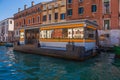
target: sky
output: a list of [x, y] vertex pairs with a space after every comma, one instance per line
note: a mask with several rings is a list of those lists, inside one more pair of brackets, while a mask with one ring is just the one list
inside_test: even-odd
[[18, 8], [21, 8], [22, 11], [24, 8], [25, 3], [26, 4], [28, 8], [29, 7], [31, 6], [31, 2], [34, 1], [35, 4], [37, 4], [41, 2], [52, 1], [50, 0], [0, 0], [0, 21], [10, 17], [13, 17], [14, 14], [18, 12]]

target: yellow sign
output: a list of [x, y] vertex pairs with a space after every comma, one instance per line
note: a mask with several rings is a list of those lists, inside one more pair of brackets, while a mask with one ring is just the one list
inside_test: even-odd
[[24, 41], [24, 36], [25, 32], [24, 34], [24, 29], [21, 29], [20, 32], [20, 41]]
[[43, 27], [39, 29], [42, 30], [46, 30], [55, 29], [68, 28], [73, 28], [80, 27], [84, 27], [84, 24], [70, 24], [68, 25], [63, 25], [53, 26]]
[[82, 39], [42, 39], [41, 37], [40, 41], [47, 42], [96, 42], [96, 40], [88, 39], [84, 39], [86, 40]]
[[24, 29], [21, 29], [20, 32], [24, 32]]
[[92, 26], [87, 26], [87, 28], [92, 28], [90, 29], [96, 30], [96, 28]]

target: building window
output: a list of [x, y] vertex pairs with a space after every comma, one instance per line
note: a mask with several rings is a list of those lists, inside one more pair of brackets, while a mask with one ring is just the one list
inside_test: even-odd
[[51, 20], [51, 14], [49, 14], [49, 20]]
[[55, 3], [54, 7], [57, 8], [58, 7], [58, 3]]
[[19, 24], [20, 27], [22, 25], [20, 21]]
[[31, 21], [30, 22], [30, 18], [28, 21], [29, 25]]
[[97, 21], [95, 20], [92, 21], [95, 23], [97, 23]]
[[95, 31], [94, 30], [89, 28], [85, 28], [85, 39], [95, 39]]
[[45, 14], [43, 17], [43, 21], [46, 21], [47, 19], [46, 20], [47, 16]]
[[39, 24], [40, 21], [40, 17], [38, 15], [37, 20]]
[[79, 2], [83, 2], [83, 0], [79, 0]]
[[26, 24], [25, 20], [24, 18], [23, 22], [24, 26]]
[[67, 15], [70, 16], [72, 15], [72, 9], [68, 9], [67, 11]]
[[32, 17], [32, 23], [36, 22], [35, 21], [34, 17], [33, 19]]
[[83, 6], [82, 8], [81, 6], [78, 10], [78, 11], [79, 14], [83, 14], [84, 10]]
[[92, 12], [96, 12], [97, 10], [97, 6], [96, 5], [92, 5]]
[[43, 5], [43, 10], [46, 10], [47, 9], [46, 5]]
[[10, 21], [10, 24], [12, 24], [12, 21]]
[[61, 5], [62, 6], [63, 6], [67, 3], [63, 0], [62, 0]]
[[16, 36], [19, 36], [19, 30], [16, 30], [15, 32]]
[[110, 13], [110, 1], [108, 0], [104, 0], [104, 11], [105, 15], [106, 13]]
[[106, 30], [110, 29], [110, 20], [104, 20], [104, 30]]
[[18, 23], [16, 23], [16, 26], [18, 26]]
[[48, 5], [48, 9], [52, 9], [52, 5]]
[[58, 13], [55, 13], [55, 20], [58, 19]]
[[60, 19], [63, 20], [65, 19], [65, 13], [63, 13], [60, 15]]
[[38, 11], [41, 11], [40, 8], [37, 8]]
[[68, 3], [72, 3], [72, 0], [68, 0]]

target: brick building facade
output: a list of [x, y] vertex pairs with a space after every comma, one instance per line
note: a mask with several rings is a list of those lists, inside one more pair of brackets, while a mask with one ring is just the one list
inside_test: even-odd
[[[20, 29], [24, 29], [26, 33], [27, 37], [24, 38], [26, 38], [31, 39], [35, 37], [37, 38], [34, 38], [38, 40], [39, 36], [39, 28], [43, 26], [42, 25], [54, 23], [64, 22], [66, 21], [73, 20], [88, 19], [93, 21], [99, 25], [98, 30], [99, 28], [99, 35], [100, 41], [101, 39], [101, 45], [105, 45], [109, 46], [111, 45], [120, 44], [120, 23], [119, 17], [120, 9], [120, 0], [52, 0], [54, 1], [45, 2], [34, 5], [34, 2], [31, 3], [31, 7], [27, 8], [27, 5], [24, 5], [24, 10], [20, 11], [20, 8], [18, 13], [14, 14], [15, 26], [15, 36], [17, 40], [19, 40], [20, 34]], [[31, 33], [35, 33], [32, 36], [31, 35], [30, 37]], [[102, 39], [100, 38], [104, 37], [104, 39]], [[34, 29], [33, 31], [30, 29]]]
[[102, 46], [103, 45], [108, 45], [108, 46], [116, 44], [120, 44], [120, 35], [119, 37], [120, 33], [120, 22], [119, 18], [120, 8], [120, 0], [67, 0], [67, 20], [85, 19], [87, 19], [91, 20], [95, 22], [99, 25], [98, 30], [99, 28], [99, 36], [102, 37], [100, 36], [105, 36], [105, 41], [107, 42], [102, 41], [100, 42]]
[[[47, 24], [62, 22], [66, 21], [65, 17], [66, 19], [65, 13], [66, 15], [66, 0], [54, 0], [52, 1], [39, 3], [39, 4], [34, 5], [34, 2], [31, 3], [31, 7], [27, 8], [27, 5], [24, 5], [24, 10], [20, 11], [20, 8], [18, 8], [18, 13], [14, 14], [15, 26], [15, 37], [16, 41], [19, 41], [20, 36], [23, 35], [25, 35], [21, 37], [23, 38], [24, 36], [25, 42], [26, 43], [30, 43], [39, 41], [40, 27], [42, 27], [42, 25]], [[20, 32], [22, 31], [25, 31], [23, 32], [22, 33], [21, 35]], [[24, 30], [21, 30], [22, 29]]]
[[14, 14], [15, 28], [15, 39], [18, 40], [19, 40], [20, 34], [20, 29], [23, 28], [33, 28], [40, 25], [42, 22], [42, 17], [41, 19], [42, 15], [41, 13], [42, 9], [42, 4], [40, 3], [36, 5], [34, 5], [34, 2], [31, 2], [31, 7], [27, 8], [27, 5], [24, 5], [24, 10], [21, 11], [19, 7], [18, 9], [18, 13]]

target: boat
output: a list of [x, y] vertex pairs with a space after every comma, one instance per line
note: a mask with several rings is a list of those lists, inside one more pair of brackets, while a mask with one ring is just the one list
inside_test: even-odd
[[6, 43], [5, 46], [8, 47], [13, 47], [13, 43]]
[[113, 48], [115, 55], [116, 58], [120, 58], [120, 46], [114, 46]]
[[0, 42], [0, 46], [4, 46], [6, 44], [4, 42]]

